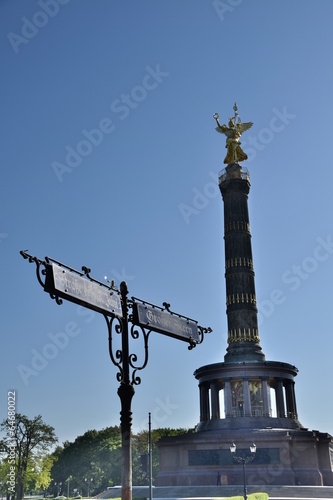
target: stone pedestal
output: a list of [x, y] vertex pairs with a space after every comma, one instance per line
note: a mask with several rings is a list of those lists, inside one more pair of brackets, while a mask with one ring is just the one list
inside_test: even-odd
[[[289, 485], [328, 486], [332, 485], [333, 473], [328, 467], [330, 463], [330, 449], [333, 445], [332, 437], [325, 434], [298, 428], [289, 430], [277, 428], [272, 429], [262, 427], [256, 430], [248, 428], [231, 430], [227, 429], [215, 431], [204, 431], [182, 436], [162, 438], [158, 444], [160, 460], [160, 470], [155, 486], [216, 486], [217, 474], [221, 473], [221, 483], [225, 485], [243, 485], [242, 465], [233, 463], [232, 455], [229, 448], [232, 442], [238, 442], [237, 450], [241, 452], [249, 451], [249, 446], [253, 441], [257, 445], [256, 458], [246, 468], [247, 485]], [[253, 419], [247, 419], [247, 425], [253, 424]], [[276, 423], [280, 425], [280, 419], [276, 419]], [[263, 421], [257, 423], [263, 425]]]

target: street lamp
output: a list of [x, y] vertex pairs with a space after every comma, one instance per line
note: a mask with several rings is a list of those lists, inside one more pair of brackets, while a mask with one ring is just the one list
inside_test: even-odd
[[[88, 499], [90, 496], [90, 486], [89, 479], [85, 478], [85, 482], [87, 483], [88, 495]], [[91, 481], [91, 485], [92, 485], [93, 479], [92, 477], [90, 480]]]
[[235, 445], [234, 441], [230, 447], [230, 451], [233, 457], [234, 462], [237, 463], [242, 463], [243, 468], [243, 472], [244, 494], [244, 500], [247, 500], [247, 496], [246, 477], [246, 464], [250, 463], [254, 460], [256, 451], [256, 446], [253, 442], [250, 446], [250, 455], [246, 452], [240, 453], [236, 456], [236, 443]]
[[62, 482], [56, 483], [58, 482], [54, 482], [54, 484], [56, 487], [57, 492], [57, 496], [60, 496], [61, 490]]
[[70, 481], [73, 479], [71, 475], [66, 479], [65, 483], [66, 481], [67, 483], [67, 498], [69, 498], [70, 488]]

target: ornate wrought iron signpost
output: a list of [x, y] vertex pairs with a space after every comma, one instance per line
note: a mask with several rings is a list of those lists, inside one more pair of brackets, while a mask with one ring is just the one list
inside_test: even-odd
[[[91, 277], [89, 268], [83, 267], [81, 272], [46, 256], [43, 261], [29, 254], [25, 250], [19, 253], [31, 263], [35, 263], [38, 282], [57, 304], [62, 304], [62, 299], [70, 301], [101, 313], [106, 320], [109, 338], [109, 352], [112, 363], [118, 368], [117, 379], [120, 383], [118, 393], [121, 403], [121, 410], [120, 415], [122, 443], [122, 500], [132, 500], [131, 424], [132, 420], [131, 402], [135, 392], [134, 386], [140, 384], [141, 380], [137, 373], [147, 365], [148, 359], [148, 339], [152, 330], [189, 343], [188, 349], [192, 349], [203, 341], [205, 333], [210, 333], [212, 329], [199, 326], [197, 321], [175, 313], [170, 310], [170, 304], [163, 303], [163, 308], [134, 297], [128, 300], [128, 290], [126, 282], [121, 282], [119, 291], [112, 281], [109, 286]], [[134, 341], [140, 337], [142, 333], [144, 348], [144, 354], [142, 363], [138, 365], [138, 356], [134, 353], [130, 353], [129, 342], [129, 333]], [[113, 343], [113, 332], [121, 336], [121, 348], [114, 352]]]

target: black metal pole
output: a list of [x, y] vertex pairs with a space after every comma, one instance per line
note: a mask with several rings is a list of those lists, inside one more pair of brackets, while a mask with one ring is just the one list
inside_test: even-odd
[[121, 493], [122, 500], [132, 500], [132, 466], [131, 443], [131, 429], [132, 419], [131, 402], [135, 392], [133, 386], [130, 382], [129, 369], [129, 348], [128, 325], [128, 311], [127, 298], [128, 290], [126, 282], [121, 282], [120, 288], [122, 303], [122, 312], [123, 316], [122, 321], [122, 357], [123, 379], [117, 391], [121, 401], [121, 410], [120, 414], [122, 446], [121, 479], [122, 486]]
[[247, 500], [247, 495], [246, 478], [246, 470], [245, 465], [246, 461], [244, 457], [242, 460], [243, 469], [243, 473], [244, 489], [244, 500]]
[[152, 445], [151, 426], [151, 414], [149, 411], [149, 428], [148, 439], [149, 447], [148, 445], [149, 459], [149, 500], [152, 500]]

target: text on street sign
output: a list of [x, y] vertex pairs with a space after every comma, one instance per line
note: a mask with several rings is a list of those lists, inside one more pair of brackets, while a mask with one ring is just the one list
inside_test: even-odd
[[191, 341], [199, 343], [198, 327], [196, 322], [181, 316], [153, 307], [147, 306], [149, 305], [138, 303], [133, 303], [133, 320], [135, 324], [181, 340], [186, 341]]
[[122, 309], [120, 296], [118, 292], [88, 279], [53, 263], [46, 267], [46, 277], [44, 290], [55, 295], [107, 315], [122, 317]]

